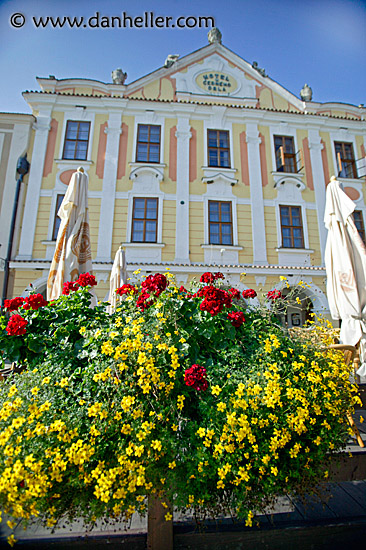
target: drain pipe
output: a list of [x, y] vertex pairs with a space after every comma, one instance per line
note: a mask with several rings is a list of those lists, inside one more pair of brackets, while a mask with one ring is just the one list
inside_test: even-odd
[[5, 300], [7, 295], [9, 276], [9, 266], [11, 258], [12, 252], [13, 242], [18, 206], [20, 191], [24, 175], [28, 173], [30, 165], [27, 159], [27, 154], [26, 154], [18, 159], [16, 172], [19, 176], [17, 180], [16, 187], [16, 191], [14, 200], [12, 216], [9, 235], [7, 254], [4, 263], [4, 277], [2, 295], [2, 307], [4, 307]]

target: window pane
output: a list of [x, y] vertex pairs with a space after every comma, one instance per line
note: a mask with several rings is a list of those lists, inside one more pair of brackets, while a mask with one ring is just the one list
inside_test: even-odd
[[65, 136], [69, 139], [75, 139], [77, 138], [78, 124], [77, 122], [68, 122], [67, 127], [67, 136]]
[[89, 134], [89, 123], [80, 123], [79, 126], [78, 139], [81, 140], [88, 140]]
[[294, 153], [294, 147], [293, 138], [287, 137], [285, 139], [285, 152], [288, 153]]
[[210, 149], [209, 152], [209, 166], [218, 166], [218, 154], [217, 150]]
[[77, 142], [76, 149], [75, 159], [85, 160], [87, 156], [87, 146], [88, 146], [87, 142]]
[[222, 235], [222, 243], [219, 244], [225, 244], [230, 245], [232, 244], [231, 235], [231, 234], [227, 235]]
[[220, 132], [219, 137], [219, 146], [222, 148], [228, 148], [229, 146], [228, 132]]
[[158, 126], [151, 126], [150, 129], [150, 142], [156, 143], [160, 143], [160, 127]]
[[139, 143], [137, 149], [137, 161], [141, 161], [146, 162], [148, 159], [148, 146], [143, 144]]
[[150, 148], [149, 161], [154, 162], [159, 162], [159, 145], [150, 145]]
[[287, 248], [291, 248], [292, 246], [291, 238], [284, 237], [283, 240], [283, 246]]
[[217, 147], [217, 132], [215, 131], [209, 130], [208, 135], [208, 146], [211, 147]]
[[148, 142], [148, 126], [146, 125], [139, 125], [138, 130], [138, 141], [143, 142]]
[[302, 248], [302, 239], [300, 238], [294, 238], [294, 247], [297, 248]]
[[220, 151], [220, 166], [225, 167], [229, 167], [229, 152], [227, 151]]
[[222, 235], [230, 235], [231, 237], [231, 225], [222, 225]]
[[75, 142], [66, 141], [65, 145], [63, 158], [66, 159], [74, 159], [75, 147]]
[[146, 242], [155, 242], [156, 240], [155, 235], [155, 231], [154, 233], [150, 233], [146, 232], [145, 241]]

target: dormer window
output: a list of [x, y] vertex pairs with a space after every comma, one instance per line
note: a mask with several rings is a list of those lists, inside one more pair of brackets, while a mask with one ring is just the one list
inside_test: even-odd
[[155, 125], [151, 125], [139, 124], [138, 127], [136, 154], [136, 162], [155, 163], [160, 163], [160, 153], [161, 131], [161, 126]]

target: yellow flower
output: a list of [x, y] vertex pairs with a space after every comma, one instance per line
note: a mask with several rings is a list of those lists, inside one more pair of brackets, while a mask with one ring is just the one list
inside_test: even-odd
[[11, 535], [7, 538], [8, 545], [9, 544], [12, 548], [14, 545], [17, 541], [14, 536], [13, 534]]
[[172, 516], [173, 517], [171, 513], [169, 511], [165, 516], [165, 520], [168, 521], [172, 520]]
[[272, 466], [271, 469], [271, 473], [275, 474], [273, 475], [276, 476], [278, 475], [278, 468], [274, 466]]
[[217, 409], [221, 412], [223, 412], [226, 408], [226, 403], [222, 402], [219, 402], [217, 405]]
[[177, 462], [173, 461], [169, 463], [168, 466], [170, 469], [174, 469], [176, 467], [176, 463]]
[[42, 381], [42, 385], [47, 384], [51, 381], [51, 378], [49, 376], [45, 377]]
[[212, 394], [217, 396], [221, 393], [222, 389], [217, 385], [216, 385], [211, 388], [211, 392]]
[[17, 389], [15, 385], [13, 384], [10, 388], [8, 394], [9, 399], [11, 397], [16, 394], [18, 390]]
[[79, 329], [79, 333], [82, 335], [85, 334], [86, 330], [86, 328], [87, 327], [83, 326]]
[[60, 383], [60, 387], [62, 387], [62, 388], [67, 386], [68, 384], [68, 378], [64, 378], [62, 379], [61, 379]]
[[37, 394], [39, 390], [39, 388], [37, 387], [33, 387], [31, 391], [32, 395], [37, 395]]

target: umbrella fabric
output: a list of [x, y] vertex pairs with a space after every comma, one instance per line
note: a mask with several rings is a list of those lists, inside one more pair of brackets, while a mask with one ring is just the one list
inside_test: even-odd
[[359, 345], [361, 367], [357, 372], [360, 376], [366, 376], [366, 249], [354, 223], [352, 215], [356, 205], [344, 192], [336, 179], [333, 177], [327, 188], [325, 214], [324, 219], [328, 232], [325, 254], [325, 262], [327, 277], [327, 293], [332, 319], [342, 319], [340, 338], [341, 343], [351, 345]]
[[116, 293], [116, 289], [127, 283], [127, 277], [126, 266], [125, 253], [120, 246], [116, 254], [111, 272], [110, 279], [110, 291], [108, 300], [110, 304], [108, 308], [109, 313], [113, 313], [116, 307], [118, 298]]
[[58, 215], [61, 219], [60, 227], [58, 233], [55, 250], [47, 282], [47, 296], [48, 300], [56, 299], [62, 294], [63, 284], [66, 281], [75, 281], [81, 273], [92, 272], [91, 249], [88, 208], [88, 200], [87, 196], [88, 184], [88, 178], [83, 172], [77, 171], [72, 177], [63, 201], [58, 211]]

